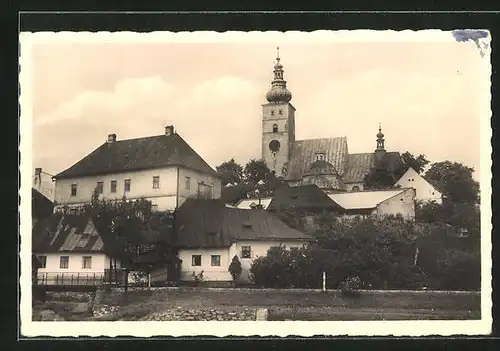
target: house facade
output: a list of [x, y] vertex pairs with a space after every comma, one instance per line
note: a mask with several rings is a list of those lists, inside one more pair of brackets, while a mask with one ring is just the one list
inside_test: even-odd
[[421, 201], [433, 201], [439, 204], [443, 203], [442, 202], [442, 193], [440, 192], [424, 178], [412, 168], [410, 167], [396, 183], [396, 185], [405, 188], [411, 188], [415, 189], [416, 194], [414, 199]]
[[399, 188], [401, 189], [367, 191], [344, 193], [332, 193], [327, 195], [345, 210], [343, 215], [347, 218], [358, 216], [372, 216], [376, 218], [381, 219], [387, 216], [401, 216], [407, 220], [414, 221], [415, 217], [415, 190], [411, 188]]
[[393, 174], [401, 165], [401, 157], [399, 152], [386, 151], [384, 135], [380, 127], [376, 139], [376, 147], [372, 152], [349, 154], [347, 138], [343, 137], [324, 138], [303, 140], [296, 140], [295, 120], [296, 114], [296, 108], [291, 104], [292, 94], [287, 88], [287, 83], [284, 79], [284, 71], [278, 53], [275, 65], [270, 89], [266, 95], [267, 103], [262, 105], [262, 158], [270, 169], [278, 176], [287, 181], [290, 186], [314, 184], [324, 190], [337, 190], [358, 191], [363, 190], [365, 176], [374, 168], [384, 169]]
[[174, 131], [173, 126], [167, 126], [164, 135], [117, 141], [115, 134], [110, 134], [106, 142], [74, 165], [54, 177], [55, 183], [54, 197], [56, 205], [55, 212], [64, 208], [75, 208], [90, 202], [93, 193], [97, 189], [100, 198], [111, 200], [119, 200], [125, 197], [130, 200], [144, 198], [151, 201], [154, 210], [163, 211], [173, 211], [189, 197], [220, 198], [221, 192], [221, 183], [219, 175]]
[[[72, 215], [54, 214], [53, 216], [37, 223], [34, 227], [32, 237], [33, 252], [40, 263], [37, 276], [38, 283], [45, 285], [96, 285], [101, 283], [109, 266], [110, 259], [104, 252], [104, 245], [101, 237], [97, 231], [92, 220], [89, 215]], [[117, 262], [118, 269], [121, 262]]]
[[249, 282], [249, 273], [252, 262], [257, 258], [266, 255], [269, 248], [276, 246], [300, 247], [311, 241], [312, 237], [288, 226], [278, 218], [269, 212], [261, 209], [243, 209], [227, 207], [221, 200], [188, 199], [178, 210], [176, 217], [177, 223], [178, 250], [181, 261], [181, 280], [186, 281], [193, 280], [193, 272], [196, 276], [203, 271], [203, 280], [208, 281], [231, 281], [232, 278], [228, 270], [230, 263], [235, 255], [239, 258], [243, 270], [240, 279]]

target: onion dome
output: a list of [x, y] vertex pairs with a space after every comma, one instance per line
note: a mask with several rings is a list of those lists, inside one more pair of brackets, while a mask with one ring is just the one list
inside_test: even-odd
[[327, 175], [338, 175], [338, 173], [335, 167], [330, 163], [324, 160], [315, 160], [310, 166], [308, 170], [304, 175], [306, 176]]
[[384, 142], [384, 134], [382, 133], [380, 123], [379, 126], [379, 131], [376, 136], [377, 136], [377, 150], [383, 150], [385, 149]]
[[286, 82], [283, 78], [283, 66], [280, 62], [279, 53], [279, 47], [278, 50], [278, 54], [276, 59], [276, 63], [274, 67], [274, 78], [271, 84], [271, 89], [267, 92], [266, 97], [267, 101], [271, 103], [278, 103], [282, 102], [286, 103], [290, 101], [292, 97], [291, 93], [286, 87]]

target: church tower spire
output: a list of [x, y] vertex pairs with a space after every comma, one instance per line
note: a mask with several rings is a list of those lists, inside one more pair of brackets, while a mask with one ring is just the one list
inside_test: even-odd
[[266, 95], [266, 99], [271, 103], [278, 103], [282, 102], [286, 103], [290, 101], [292, 97], [291, 92], [287, 89], [286, 85], [286, 81], [284, 79], [284, 73], [283, 66], [280, 62], [279, 51], [279, 47], [277, 47], [277, 55], [276, 62], [274, 66], [274, 77], [271, 83], [271, 87]]
[[269, 90], [266, 95], [267, 103], [262, 106], [262, 158], [270, 169], [278, 177], [286, 178], [288, 171], [288, 165], [290, 158], [292, 146], [295, 141], [295, 109], [290, 102], [292, 96], [291, 92], [287, 89], [283, 74], [284, 72], [279, 53], [279, 48], [278, 46], [276, 59], [273, 72], [273, 79]]
[[384, 143], [385, 143], [384, 135], [382, 131], [380, 123], [379, 122], [379, 127], [378, 129], [379, 131], [376, 136], [377, 138], [377, 146], [375, 150], [375, 164], [376, 168], [380, 169], [384, 168], [385, 164], [384, 160], [385, 162], [386, 151]]

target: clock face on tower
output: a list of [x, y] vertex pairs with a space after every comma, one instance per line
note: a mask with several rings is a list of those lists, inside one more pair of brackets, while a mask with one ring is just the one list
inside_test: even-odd
[[277, 140], [272, 140], [269, 144], [269, 149], [274, 153], [278, 152], [280, 148], [280, 142]]

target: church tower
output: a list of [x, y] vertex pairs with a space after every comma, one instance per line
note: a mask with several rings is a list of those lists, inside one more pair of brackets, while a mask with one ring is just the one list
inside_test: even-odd
[[271, 83], [271, 89], [266, 93], [267, 104], [262, 105], [262, 158], [266, 163], [270, 170], [275, 172], [277, 177], [286, 177], [288, 164], [293, 143], [295, 140], [295, 109], [290, 102], [292, 95], [290, 91], [286, 89], [286, 82], [283, 77], [283, 66], [280, 62], [279, 51], [279, 47], [274, 68], [274, 78]]

